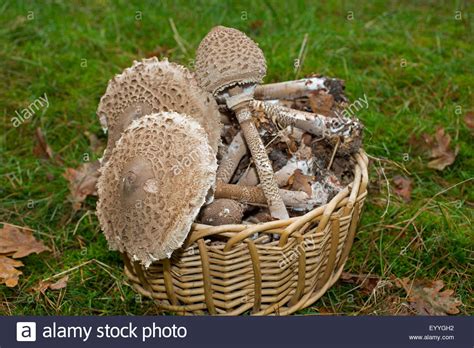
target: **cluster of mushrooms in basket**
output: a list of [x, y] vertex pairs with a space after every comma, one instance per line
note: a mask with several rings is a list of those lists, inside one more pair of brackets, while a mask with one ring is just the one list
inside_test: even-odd
[[194, 72], [167, 60], [144, 59], [113, 78], [99, 104], [98, 113], [102, 126], [108, 130], [108, 142], [101, 164], [98, 192], [99, 197], [97, 213], [110, 248], [124, 252], [147, 267], [154, 261], [167, 258], [182, 245], [194, 222], [209, 225], [252, 224], [298, 216], [326, 203], [352, 180], [354, 163], [351, 156], [361, 147], [362, 126], [359, 120], [340, 114], [348, 104], [343, 92], [343, 81], [322, 77], [311, 77], [299, 80], [263, 85], [262, 80], [266, 74], [266, 60], [259, 46], [243, 33], [235, 29], [219, 26], [212, 29], [202, 41], [197, 49]]

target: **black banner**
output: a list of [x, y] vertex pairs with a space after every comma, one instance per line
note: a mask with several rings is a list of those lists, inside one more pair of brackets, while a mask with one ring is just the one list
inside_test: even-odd
[[219, 347], [344, 347], [439, 347], [460, 348], [473, 347], [473, 317], [338, 317], [304, 316], [276, 317], [122, 317], [0, 317], [0, 348], [23, 347], [121, 347], [154, 346], [177, 347]]

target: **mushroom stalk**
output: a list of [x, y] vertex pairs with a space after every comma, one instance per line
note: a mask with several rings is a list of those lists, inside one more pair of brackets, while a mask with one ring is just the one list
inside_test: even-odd
[[[217, 183], [214, 197], [217, 199], [225, 198], [234, 200], [248, 204], [267, 204], [266, 196], [262, 188], [253, 186], [233, 185], [234, 184]], [[289, 207], [302, 209], [308, 207], [310, 198], [304, 191], [294, 191], [279, 189], [279, 193], [285, 205]]]
[[291, 126], [301, 129], [316, 136], [330, 139], [331, 138], [341, 137], [349, 139], [355, 139], [361, 136], [362, 124], [356, 119], [352, 119], [344, 117], [330, 117], [318, 114], [306, 112], [264, 102], [255, 100], [251, 100], [250, 105], [253, 109], [262, 111], [273, 119], [275, 122], [284, 127]]
[[289, 216], [282, 198], [279, 193], [277, 184], [275, 180], [272, 166], [265, 149], [265, 147], [259, 135], [256, 127], [252, 121], [251, 112], [248, 106], [248, 102], [243, 105], [239, 104], [235, 109], [237, 119], [240, 125], [250, 151], [254, 160], [257, 171], [262, 187], [263, 192], [266, 198], [271, 215], [279, 219], [288, 219]]
[[311, 77], [313, 78], [306, 78], [297, 80], [261, 85], [256, 87], [254, 98], [258, 100], [266, 100], [283, 99], [292, 100], [306, 96], [312, 92], [323, 89], [327, 89], [325, 82], [329, 79], [325, 78]]
[[230, 181], [241, 160], [247, 152], [245, 141], [240, 131], [233, 139], [227, 150], [227, 152], [222, 159], [217, 172], [217, 180], [225, 183], [231, 182]]
[[275, 181], [272, 166], [256, 127], [252, 121], [249, 103], [253, 98], [254, 90], [257, 84], [261, 83], [266, 73], [266, 64], [264, 54], [257, 44], [243, 33], [235, 29], [218, 26], [210, 31], [201, 42], [196, 53], [196, 75], [201, 87], [212, 93], [219, 103], [224, 104], [235, 113], [242, 130], [245, 140], [254, 160], [265, 196], [272, 216], [279, 219], [285, 219], [289, 217]]

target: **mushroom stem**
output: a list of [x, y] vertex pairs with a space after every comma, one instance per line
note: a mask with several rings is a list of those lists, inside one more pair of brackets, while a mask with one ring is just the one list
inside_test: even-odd
[[325, 82], [329, 79], [325, 78], [311, 77], [313, 78], [307, 78], [296, 80], [257, 86], [255, 92], [255, 99], [260, 100], [286, 99], [291, 100], [306, 96], [310, 93], [322, 89], [327, 89]]
[[264, 102], [255, 100], [251, 100], [250, 105], [253, 109], [263, 111], [275, 121], [283, 127], [292, 126], [299, 128], [319, 137], [329, 138], [335, 138], [342, 137], [348, 139], [355, 139], [361, 136], [362, 124], [356, 119], [352, 119], [345, 117], [330, 117], [318, 114], [306, 112]]
[[252, 155], [267, 203], [272, 216], [279, 219], [288, 219], [289, 217], [287, 210], [278, 190], [277, 184], [275, 180], [272, 166], [265, 149], [265, 147], [251, 118], [251, 112], [248, 106], [248, 103], [244, 103], [235, 108], [236, 116], [240, 125], [248, 147]]
[[220, 181], [226, 183], [230, 182], [234, 173], [240, 162], [247, 152], [247, 148], [243, 137], [240, 131], [233, 139], [227, 150], [227, 152], [222, 159], [217, 172], [217, 181]]
[[[267, 198], [262, 188], [253, 186], [248, 186], [229, 184], [219, 182], [216, 186], [216, 190], [214, 195], [215, 199], [225, 198], [234, 200], [248, 204], [267, 204]], [[286, 206], [294, 208], [305, 208], [308, 206], [310, 198], [304, 191], [294, 191], [279, 189], [279, 195], [281, 196], [283, 201]]]

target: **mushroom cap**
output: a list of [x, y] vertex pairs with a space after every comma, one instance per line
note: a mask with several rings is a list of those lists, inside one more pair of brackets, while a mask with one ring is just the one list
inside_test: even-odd
[[217, 164], [215, 153], [208, 143], [207, 134], [196, 120], [188, 116], [172, 112], [162, 112], [157, 114], [148, 115], [134, 121], [123, 133], [112, 152], [110, 158], [102, 167], [98, 187], [99, 200], [97, 206], [97, 214], [103, 231], [111, 249], [128, 253], [133, 260], [138, 260], [147, 267], [155, 260], [169, 258], [174, 250], [180, 247], [190, 230], [192, 224], [205, 200], [208, 191], [215, 183]]
[[99, 104], [97, 111], [102, 127], [109, 130], [107, 147], [104, 156], [106, 160], [123, 132], [133, 120], [149, 114], [164, 111], [173, 111], [189, 115], [198, 121], [207, 133], [211, 147], [217, 152], [220, 141], [220, 115], [217, 104], [211, 95], [199, 87], [193, 74], [183, 66], [172, 63], [165, 59], [160, 61], [156, 57], [139, 61], [135, 61], [133, 65], [109, 81], [107, 89]]
[[244, 211], [244, 206], [240, 203], [234, 200], [230, 199], [217, 199], [205, 207], [203, 209], [201, 213], [201, 222], [210, 225], [216, 226], [228, 224], [237, 224], [241, 223]]
[[216, 26], [203, 38], [196, 52], [196, 77], [201, 87], [215, 95], [225, 89], [236, 84], [253, 83], [261, 83], [266, 73], [266, 62], [263, 52], [255, 42], [239, 30], [222, 26]]

